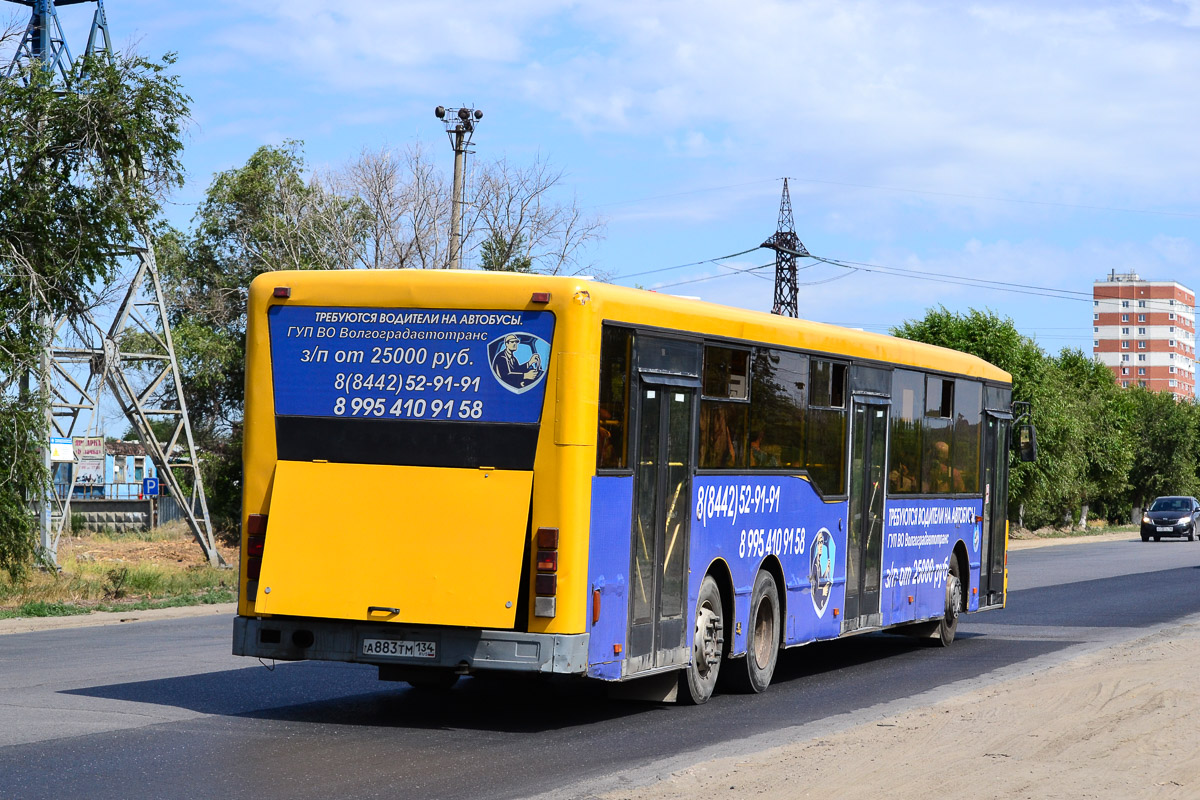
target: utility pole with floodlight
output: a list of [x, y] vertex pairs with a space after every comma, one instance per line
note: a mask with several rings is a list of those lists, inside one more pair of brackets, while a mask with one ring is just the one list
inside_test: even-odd
[[483, 116], [482, 110], [463, 107], [455, 109], [437, 106], [435, 110], [436, 117], [443, 121], [454, 152], [453, 191], [451, 217], [449, 269], [459, 269], [461, 265], [462, 225], [462, 209], [464, 186], [465, 158], [476, 126]]

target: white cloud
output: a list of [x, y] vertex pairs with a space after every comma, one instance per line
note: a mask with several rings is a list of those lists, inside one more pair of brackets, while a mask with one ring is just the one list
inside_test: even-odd
[[569, 2], [504, 2], [334, 4], [317, 0], [270, 0], [253, 11], [262, 24], [231, 26], [220, 40], [243, 57], [281, 61], [305, 76], [347, 92], [375, 93], [381, 87], [443, 91], [461, 85], [525, 101], [572, 122], [579, 130], [655, 140], [667, 156], [713, 158], [751, 170], [782, 162], [811, 176], [853, 175], [868, 182], [978, 195], [1000, 194], [1063, 202], [1154, 204], [1196, 200], [1200, 156], [1193, 144], [1200, 117], [1191, 83], [1200, 66], [1195, 38], [1200, 2], [1072, 2], [1013, 4], [995, 0], [962, 4], [853, 0], [842, 2], [615, 0], [602, 4]]

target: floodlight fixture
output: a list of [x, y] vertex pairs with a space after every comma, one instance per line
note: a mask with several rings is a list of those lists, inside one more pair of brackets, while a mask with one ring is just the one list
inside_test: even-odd
[[443, 122], [454, 153], [453, 193], [452, 200], [449, 252], [449, 268], [458, 269], [461, 264], [462, 222], [462, 210], [464, 186], [465, 157], [469, 150], [476, 125], [484, 116], [481, 110], [469, 107], [449, 108], [439, 105], [435, 110], [435, 116]]

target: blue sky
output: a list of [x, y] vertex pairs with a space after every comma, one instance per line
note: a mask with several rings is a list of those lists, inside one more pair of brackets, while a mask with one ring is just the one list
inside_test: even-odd
[[[879, 331], [922, 314], [930, 306], [989, 308], [1009, 317], [1051, 352], [1068, 345], [1090, 351], [1091, 282], [1113, 269], [1200, 286], [1196, 252], [1200, 226], [1200, 108], [1193, 82], [1200, 71], [1200, 0], [910, 2], [883, 0], [824, 2], [553, 2], [268, 0], [200, 3], [108, 0], [106, 10], [115, 42], [151, 56], [178, 51], [178, 71], [194, 103], [185, 161], [191, 178], [170, 215], [184, 225], [214, 172], [240, 165], [258, 145], [299, 138], [313, 168], [335, 167], [364, 150], [423, 141], [451, 167], [451, 150], [432, 112], [435, 105], [473, 105], [486, 113], [475, 140], [479, 156], [527, 162], [540, 152], [566, 172], [564, 191], [607, 220], [606, 238], [590, 252], [595, 265], [628, 283], [769, 311], [773, 272], [733, 273], [773, 261], [769, 251], [637, 277], [627, 276], [747, 250], [775, 231], [782, 177], [789, 176], [797, 233], [810, 251], [826, 258], [1078, 292], [1069, 299], [1005, 292], [817, 264], [800, 272], [800, 316]], [[74, 50], [81, 49], [94, 6], [87, 4], [59, 9]]]

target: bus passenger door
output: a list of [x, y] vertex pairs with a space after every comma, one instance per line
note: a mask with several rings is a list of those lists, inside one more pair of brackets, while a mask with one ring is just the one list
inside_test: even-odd
[[[635, 498], [633, 518], [629, 632], [624, 674], [628, 675], [673, 665], [685, 665], [690, 655], [686, 637], [686, 606], [693, 434], [696, 387], [688, 384], [697, 379], [642, 373], [638, 385], [638, 415], [636, 449]], [[644, 354], [648, 344], [644, 338], [638, 350]], [[697, 366], [700, 351], [696, 346]], [[647, 360], [641, 357], [643, 370]]]
[[842, 632], [876, 626], [881, 623], [880, 600], [882, 544], [888, 421], [888, 402], [880, 398], [854, 397], [851, 422], [851, 461], [845, 609]]
[[1007, 511], [1007, 476], [1009, 437], [1011, 418], [988, 412], [985, 416], [982, 468], [984, 498], [981, 528], [980, 606], [998, 605], [1003, 601]]

